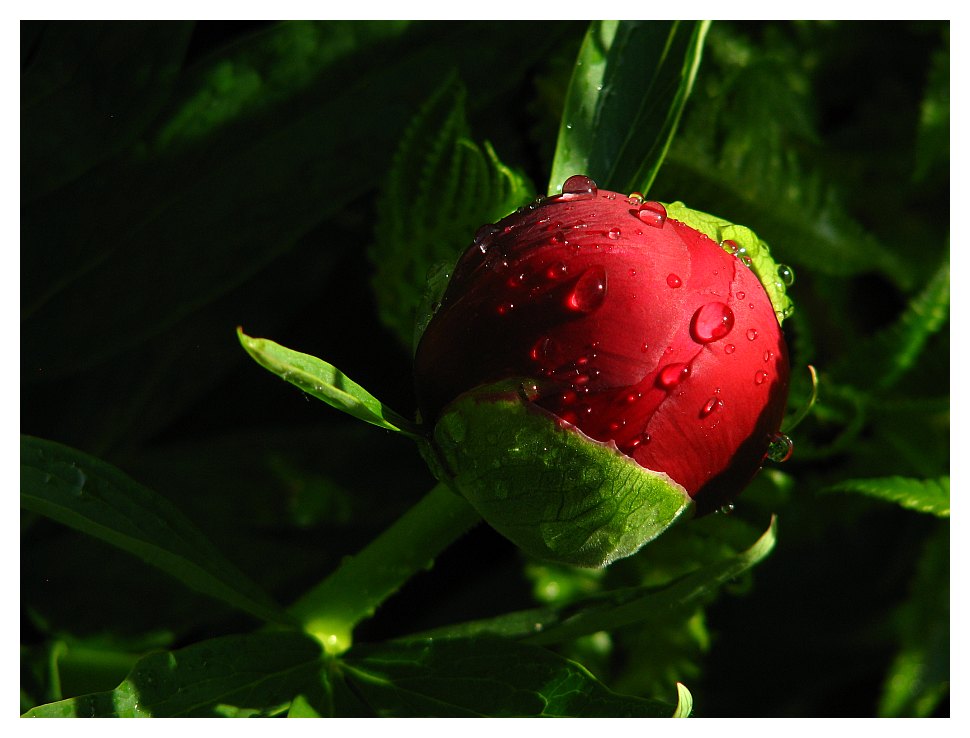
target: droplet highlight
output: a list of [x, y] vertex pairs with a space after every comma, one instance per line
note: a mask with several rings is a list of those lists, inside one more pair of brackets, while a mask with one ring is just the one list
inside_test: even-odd
[[590, 177], [583, 175], [573, 175], [566, 180], [563, 184], [560, 199], [565, 200], [582, 200], [595, 198], [598, 193], [598, 189], [596, 184]]
[[730, 307], [722, 302], [711, 302], [697, 309], [692, 318], [690, 326], [691, 337], [698, 343], [707, 344], [720, 339], [729, 334], [733, 327], [735, 321], [734, 314]]
[[787, 435], [780, 433], [774, 433], [771, 437], [767, 454], [767, 458], [772, 461], [778, 463], [782, 463], [789, 460], [793, 454], [794, 446], [793, 442]]
[[792, 286], [795, 279], [794, 271], [787, 265], [782, 264], [777, 266], [777, 273], [779, 278], [786, 287]]
[[579, 278], [565, 301], [566, 307], [571, 311], [583, 313], [591, 313], [600, 307], [605, 299], [607, 288], [606, 270], [601, 266], [595, 266], [587, 269]]
[[659, 386], [667, 390], [671, 390], [682, 382], [689, 376], [690, 370], [689, 365], [684, 363], [673, 363], [665, 366], [657, 375], [657, 382]]
[[667, 216], [667, 212], [665, 208], [661, 203], [653, 201], [649, 201], [643, 203], [638, 206], [637, 217], [644, 223], [652, 227], [661, 228], [664, 226]]
[[706, 418], [723, 406], [723, 401], [716, 397], [711, 397], [702, 408], [700, 412], [700, 418]]

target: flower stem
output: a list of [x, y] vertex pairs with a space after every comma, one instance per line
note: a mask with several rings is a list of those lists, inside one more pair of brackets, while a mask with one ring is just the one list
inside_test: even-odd
[[292, 605], [288, 611], [302, 624], [305, 631], [317, 638], [328, 652], [341, 653], [350, 647], [353, 628], [361, 621], [373, 615], [375, 609], [418, 572], [429, 568], [437, 555], [481, 519], [469, 504], [440, 482], [413, 507], [356, 555], [346, 558], [336, 570]]

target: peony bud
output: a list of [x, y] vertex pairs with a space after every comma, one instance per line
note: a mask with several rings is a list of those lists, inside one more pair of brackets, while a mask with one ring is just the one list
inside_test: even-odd
[[[547, 198], [480, 230], [456, 266], [439, 307], [422, 335], [415, 357], [416, 387], [422, 419], [435, 425], [432, 465], [497, 529], [534, 555], [596, 567], [630, 554], [692, 507], [704, 514], [732, 501], [760, 468], [779, 429], [786, 405], [789, 369], [787, 351], [779, 320], [788, 310], [782, 290], [769, 297], [745, 248], [729, 240], [720, 243], [675, 217], [698, 221], [706, 229], [730, 225], [679, 206], [669, 214], [662, 204], [599, 189], [587, 177], [568, 179], [562, 195]], [[755, 268], [772, 264], [763, 251]], [[748, 250], [761, 245], [751, 233]]]

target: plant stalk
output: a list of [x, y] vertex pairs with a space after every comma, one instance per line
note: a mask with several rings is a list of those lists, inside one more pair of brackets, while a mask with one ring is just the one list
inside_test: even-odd
[[373, 615], [377, 607], [393, 594], [417, 572], [430, 568], [436, 556], [480, 520], [478, 513], [461, 497], [440, 482], [413, 507], [356, 555], [346, 558], [335, 571], [291, 606], [288, 611], [302, 624], [304, 630], [320, 641], [328, 652], [338, 654], [347, 650], [352, 642], [352, 631], [359, 622]]

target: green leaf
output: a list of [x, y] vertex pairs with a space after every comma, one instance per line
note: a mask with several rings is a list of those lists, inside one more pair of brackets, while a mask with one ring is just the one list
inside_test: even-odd
[[853, 492], [895, 503], [905, 508], [945, 518], [950, 516], [950, 481], [948, 475], [934, 479], [914, 479], [895, 476], [879, 478], [846, 480], [824, 488], [822, 492]]
[[676, 708], [662, 702], [613, 693], [581, 666], [542, 648], [497, 638], [471, 638], [467, 639], [415, 641], [358, 646], [347, 654], [340, 668], [344, 677], [380, 717], [670, 717]]
[[177, 650], [153, 653], [140, 659], [126, 679], [113, 691], [91, 694], [35, 707], [27, 712], [23, 717], [246, 717], [273, 714], [288, 703], [299, 690], [320, 671], [323, 663], [319, 644], [302, 634], [277, 632], [219, 637]]
[[773, 549], [776, 538], [776, 523], [774, 518], [769, 528], [747, 549], [731, 557], [706, 566], [660, 589], [648, 586], [620, 588], [579, 600], [562, 607], [543, 607], [504, 614], [496, 617], [447, 626], [423, 633], [416, 637], [443, 638], [462, 638], [487, 634], [521, 639], [538, 644], [562, 643], [581, 636], [631, 625], [675, 621], [689, 618], [698, 606], [709, 601], [720, 588], [764, 559]]
[[115, 467], [79, 451], [53, 442], [27, 436], [21, 436], [21, 507], [52, 519], [131, 553], [174, 577], [194, 590], [223, 601], [258, 618], [279, 623], [291, 622], [273, 600], [223, 556], [196, 527], [164, 499], [131, 479]]
[[535, 383], [511, 381], [481, 387], [460, 397], [445, 409], [434, 430], [435, 448], [445, 468], [438, 473], [467, 500], [489, 524], [528, 553], [539, 558], [589, 567], [601, 567], [632, 554], [694, 511], [693, 502], [681, 486], [664, 473], [645, 469], [612, 446], [591, 439], [573, 426], [564, 427], [559, 420], [519, 395]]
[[886, 676], [878, 709], [879, 717], [927, 717], [932, 715], [943, 698], [949, 691], [950, 671], [950, 534], [948, 525], [943, 525], [930, 537], [921, 555], [908, 600], [900, 607], [896, 615], [900, 649]]
[[[910, 300], [906, 308], [894, 324], [861, 342], [843, 356], [831, 370], [838, 380], [866, 388], [889, 389], [918, 361], [928, 340], [944, 326], [949, 316], [950, 294], [950, 265], [948, 254], [926, 286]], [[865, 371], [860, 377], [859, 366], [865, 366]]]
[[466, 114], [466, 88], [454, 74], [427, 101], [412, 122], [400, 144], [378, 200], [378, 221], [370, 256], [376, 270], [372, 282], [381, 319], [408, 347], [415, 341], [415, 312], [422, 302], [429, 271], [440, 262], [451, 268], [480, 225], [503, 217], [532, 198], [535, 191], [524, 175], [502, 164], [489, 143], [480, 146], [471, 139]]
[[330, 364], [318, 358], [286, 348], [268, 339], [250, 338], [239, 327], [236, 332], [243, 347], [257, 363], [305, 392], [354, 417], [382, 428], [421, 438], [420, 430], [412, 423], [388, 408], [364, 389]]
[[677, 682], [678, 700], [677, 707], [674, 713], [673, 717], [678, 718], [686, 718], [690, 716], [693, 708], [693, 699], [691, 694], [685, 685]]
[[564, 181], [574, 174], [586, 174], [601, 185], [622, 191], [649, 190], [672, 139], [698, 69], [709, 21], [593, 21], [580, 50], [567, 95], [549, 186], [549, 194], [558, 193]]
[[914, 177], [917, 181], [925, 180], [930, 172], [937, 167], [945, 171], [949, 171], [950, 151], [950, 74], [949, 25], [944, 30], [940, 48], [933, 54], [930, 72], [920, 109], [919, 127], [917, 131], [916, 148], [916, 163]]

